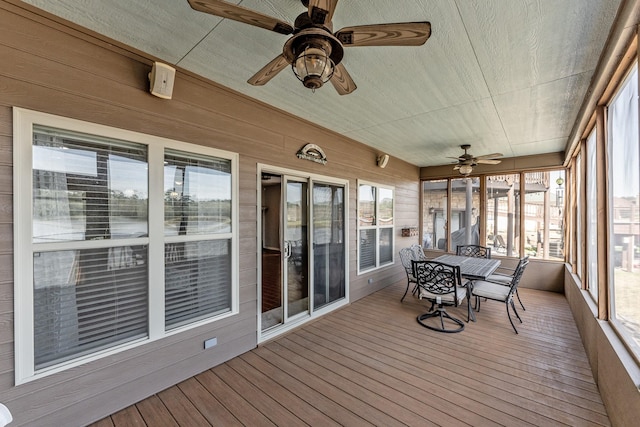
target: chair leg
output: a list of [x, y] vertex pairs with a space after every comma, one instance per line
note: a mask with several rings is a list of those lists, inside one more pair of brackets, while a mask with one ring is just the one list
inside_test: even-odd
[[[465, 326], [463, 321], [449, 315], [444, 308], [440, 307], [436, 310], [418, 316], [417, 319], [418, 323], [427, 328], [435, 331], [449, 333], [455, 333], [460, 332], [464, 330]], [[439, 317], [441, 328], [429, 325], [428, 323], [424, 322], [427, 319], [433, 317]], [[446, 329], [444, 323], [445, 317], [458, 325], [456, 329]]]
[[[506, 301], [505, 303], [508, 316], [510, 322], [512, 327], [514, 330], [517, 335], [518, 333], [518, 332], [512, 320], [509, 309], [509, 301]], [[515, 311], [515, 308], [514, 309]]]
[[524, 323], [517, 312], [513, 299], [512, 298], [510, 303], [516, 316], [520, 322], [520, 323]]
[[518, 290], [516, 288], [516, 292], [515, 292], [519, 302], [524, 312], [525, 310], [526, 312], [526, 309], [523, 304], [519, 296]]
[[412, 295], [415, 296], [416, 296], [417, 291], [418, 293], [419, 287], [417, 283], [416, 283], [412, 291]]
[[471, 321], [476, 322], [475, 312], [474, 311], [471, 306], [471, 296], [468, 292], [467, 297], [467, 323]]
[[404, 298], [405, 298], [409, 288], [410, 284], [408, 281], [406, 289], [402, 298], [401, 297], [401, 302], [403, 302]]

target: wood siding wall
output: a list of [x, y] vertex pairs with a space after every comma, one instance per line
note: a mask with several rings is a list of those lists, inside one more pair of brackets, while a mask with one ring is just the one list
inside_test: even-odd
[[[65, 23], [18, 1], [0, 3], [0, 173], [0, 400], [11, 409], [15, 420], [12, 425], [81, 425], [101, 418], [169, 386], [254, 348], [257, 338], [257, 170], [257, 162], [349, 180], [349, 265], [350, 297], [353, 301], [403, 278], [404, 273], [399, 264], [368, 274], [356, 276], [356, 179], [396, 186], [395, 227], [396, 249], [417, 242], [418, 237], [402, 238], [401, 227], [419, 225], [419, 168], [392, 158], [385, 170], [376, 167], [377, 151], [193, 75], [178, 70], [172, 100], [159, 99], [148, 94], [148, 75], [154, 58]], [[13, 308], [12, 110], [15, 106], [226, 150], [239, 153], [240, 281], [240, 311], [238, 315], [22, 385], [14, 387]], [[329, 163], [325, 166], [296, 158], [295, 154], [306, 143], [317, 143], [326, 153]], [[219, 345], [203, 351], [203, 340], [216, 336]]]

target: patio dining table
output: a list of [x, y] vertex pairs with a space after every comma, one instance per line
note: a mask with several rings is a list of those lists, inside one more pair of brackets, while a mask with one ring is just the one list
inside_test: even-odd
[[485, 280], [500, 266], [500, 261], [496, 259], [491, 259], [453, 255], [443, 255], [433, 259], [436, 261], [455, 266], [459, 266], [461, 275], [465, 278], [472, 280]]
[[[480, 258], [455, 255], [448, 255], [442, 255], [433, 259], [435, 261], [459, 267], [461, 276], [469, 280], [467, 286], [467, 300], [470, 306], [471, 291], [473, 286], [473, 280], [485, 280], [500, 266], [500, 261], [495, 259]], [[469, 307], [469, 312], [471, 320], [475, 322], [476, 321], [474, 311]]]

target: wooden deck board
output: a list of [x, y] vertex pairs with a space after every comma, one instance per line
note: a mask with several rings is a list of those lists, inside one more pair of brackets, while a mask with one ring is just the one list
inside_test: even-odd
[[[501, 411], [507, 414], [511, 405], [494, 395], [500, 391], [483, 387], [479, 387], [473, 377], [462, 375], [457, 371], [464, 370], [463, 365], [450, 358], [444, 361], [445, 367], [434, 358], [423, 354], [418, 351], [406, 350], [406, 347], [378, 344], [384, 341], [377, 335], [373, 334], [368, 337], [358, 337], [354, 335], [341, 337], [335, 341], [342, 346], [349, 346], [354, 343], [361, 349], [366, 349], [364, 354], [382, 363], [394, 366], [408, 376], [414, 376], [419, 379], [427, 386], [441, 387], [445, 390], [440, 390], [441, 395], [448, 395], [449, 405], [464, 407], [474, 401], [489, 410]], [[522, 421], [530, 422], [532, 418], [534, 424], [538, 421], [538, 414], [532, 412], [528, 409], [524, 408], [519, 411], [518, 416]], [[333, 336], [337, 334], [333, 328]], [[463, 399], [468, 401], [462, 403]]]
[[238, 394], [215, 373], [217, 367], [200, 374], [196, 377], [201, 384], [227, 408], [230, 412], [234, 414], [243, 425], [268, 426], [276, 425], [262, 414], [248, 401], [242, 396]]
[[[598, 402], [600, 401], [600, 396], [595, 388], [591, 393], [590, 399], [581, 389], [574, 392], [573, 387], [580, 387], [583, 383], [565, 385], [564, 383], [551, 378], [547, 378], [543, 375], [547, 372], [542, 369], [536, 370], [532, 373], [528, 373], [521, 369], [521, 365], [512, 367], [508, 364], [504, 363], [500, 357], [495, 357], [488, 353], [486, 348], [482, 355], [477, 351], [471, 351], [461, 348], [454, 343], [450, 345], [443, 343], [438, 349], [432, 348], [427, 348], [423, 350], [428, 354], [432, 354], [433, 357], [441, 357], [442, 350], [446, 349], [447, 351], [456, 353], [456, 357], [461, 363], [465, 363], [476, 367], [483, 375], [496, 378], [503, 381], [510, 381], [524, 386], [538, 385], [545, 388], [558, 389], [561, 395], [568, 393], [578, 393], [580, 397], [580, 401], [585, 398]], [[391, 332], [386, 338], [401, 345], [407, 337], [397, 338], [401, 331], [396, 330]], [[358, 327], [355, 320], [350, 320], [349, 325], [355, 329]], [[370, 326], [364, 326], [364, 333], [368, 333]], [[482, 347], [475, 347], [475, 349], [482, 349]]]
[[316, 408], [273, 380], [242, 358], [236, 358], [228, 362], [229, 366], [257, 387], [261, 392], [269, 395], [281, 405], [289, 410], [299, 418], [303, 422], [309, 425], [335, 426], [341, 425]]
[[[504, 305], [491, 301], [483, 302], [476, 323], [465, 323], [465, 330], [457, 334], [442, 334], [420, 327], [415, 318], [428, 309], [427, 303], [411, 297], [400, 303], [406, 282], [391, 286], [181, 383], [96, 423], [91, 427], [150, 425], [323, 425], [368, 426], [372, 425], [511, 426], [546, 426], [550, 425], [609, 426], [609, 421], [567, 303], [562, 295], [525, 289], [520, 291], [526, 311], [517, 306], [524, 323], [516, 323], [520, 334], [514, 333], [508, 321]], [[466, 302], [462, 307], [447, 309], [455, 315], [466, 320]], [[156, 419], [150, 414], [157, 407]]]
[[241, 356], [242, 359], [271, 378], [271, 379], [290, 391], [308, 404], [312, 405], [320, 411], [325, 414], [340, 425], [359, 426], [369, 426], [372, 425], [356, 415], [351, 411], [338, 404], [295, 376], [292, 372], [286, 371], [282, 369], [278, 366], [277, 359], [274, 364], [269, 362], [272, 353], [263, 348], [259, 348], [254, 351], [246, 353]]
[[238, 427], [243, 425], [236, 417], [210, 393], [206, 390], [204, 386], [194, 378], [191, 378], [178, 385], [182, 392], [189, 398], [211, 425], [225, 427]]
[[[440, 390], [432, 384], [426, 383], [414, 375], [403, 371], [393, 366], [378, 362], [374, 359], [350, 349], [349, 344], [327, 347], [327, 342], [322, 336], [314, 336], [312, 332], [303, 336], [293, 335], [287, 338], [304, 346], [311, 352], [316, 352], [326, 358], [335, 360], [345, 367], [335, 370], [344, 372], [343, 376], [348, 377], [358, 376], [358, 380], [362, 385], [371, 382], [370, 387], [388, 398], [392, 399], [411, 411], [416, 411], [425, 417], [424, 423], [431, 421], [439, 425], [468, 425], [473, 422], [477, 425], [482, 420], [478, 415], [463, 413], [446, 413], [447, 409], [455, 406], [461, 397], [450, 390]], [[487, 418], [482, 425], [500, 425]], [[486, 407], [481, 404], [480, 413]]]
[[169, 427], [178, 426], [178, 424], [171, 413], [157, 395], [154, 395], [140, 402], [136, 405], [142, 417], [147, 425], [161, 425]]
[[[456, 359], [455, 353], [449, 353], [437, 350], [427, 358], [423, 359], [420, 349], [421, 345], [404, 346], [400, 343], [393, 343], [386, 345], [380, 345], [376, 342], [389, 342], [389, 338], [376, 334], [370, 334], [364, 337], [349, 335], [342, 336], [343, 340], [340, 344], [346, 346], [354, 342], [361, 348], [368, 348], [370, 354], [382, 360], [393, 358], [409, 370], [418, 368], [422, 371], [414, 375], [432, 375], [438, 384], [446, 381], [450, 389], [455, 391], [459, 394], [469, 397], [473, 396], [477, 390], [484, 390], [487, 396], [477, 396], [478, 401], [488, 406], [496, 405], [496, 409], [504, 408], [505, 402], [522, 406], [530, 406], [529, 410], [520, 411], [519, 416], [523, 417], [529, 412], [533, 420], [524, 418], [530, 422], [536, 422], [540, 414], [562, 421], [565, 415], [562, 410], [565, 405], [567, 410], [578, 413], [587, 418], [591, 418], [592, 411], [586, 409], [582, 410], [574, 405], [566, 405], [560, 400], [551, 399], [552, 407], [545, 406], [550, 400], [546, 394], [533, 392], [527, 388], [515, 386], [508, 381], [495, 381], [491, 376], [475, 370], [473, 363], [464, 363]], [[337, 335], [336, 328], [332, 328], [331, 336], [324, 330], [323, 340], [331, 340], [333, 336]]]
[[209, 423], [182, 391], [179, 387], [172, 387], [159, 393], [158, 396], [162, 401], [176, 421], [178, 425], [206, 425]]
[[121, 427], [138, 427], [147, 425], [138, 410], [136, 406], [130, 406], [118, 412], [111, 416], [112, 421], [114, 426]]
[[[442, 354], [455, 353], [457, 358], [464, 360], [467, 364], [476, 366], [491, 376], [495, 376], [502, 380], [509, 380], [517, 383], [521, 376], [520, 384], [525, 385], [538, 383], [548, 368], [536, 370], [529, 375], [521, 369], [524, 363], [531, 359], [528, 354], [522, 354], [521, 360], [515, 360], [511, 363], [505, 363], [504, 357], [507, 352], [498, 350], [505, 348], [503, 344], [491, 338], [489, 347], [486, 339], [474, 342], [472, 347], [463, 346], [463, 343], [453, 342], [441, 342], [437, 349], [425, 348], [424, 352], [431, 353], [433, 357], [441, 357]], [[382, 334], [387, 330], [387, 335], [380, 335], [380, 339], [395, 342], [395, 345], [403, 345], [408, 335], [400, 328], [392, 328], [386, 323], [376, 323], [375, 319], [368, 319], [366, 324], [362, 324], [363, 316], [344, 319], [345, 324], [355, 330], [359, 330], [368, 336], [371, 332], [371, 327], [376, 325], [376, 333]], [[562, 355], [566, 352], [546, 354], [543, 350], [535, 353], [533, 364], [537, 364], [536, 358], [555, 359]], [[592, 381], [586, 384], [587, 388], [592, 390], [592, 400], [599, 402], [600, 397]], [[563, 382], [555, 381], [546, 381], [545, 387], [561, 386]], [[561, 394], [572, 393], [572, 386], [560, 387]], [[334, 317], [332, 322], [339, 322], [340, 318]], [[580, 392], [580, 399], [585, 398], [585, 394]], [[585, 384], [578, 383], [573, 385], [578, 387]], [[553, 376], [557, 381], [557, 375]], [[509, 356], [513, 353], [509, 351]]]

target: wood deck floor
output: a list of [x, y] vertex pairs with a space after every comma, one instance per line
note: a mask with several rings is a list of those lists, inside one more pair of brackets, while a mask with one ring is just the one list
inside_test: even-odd
[[[265, 426], [334, 425], [357, 426], [498, 426], [606, 426], [610, 424], [566, 300], [562, 295], [524, 289], [519, 292], [527, 310], [520, 313], [525, 323], [517, 324], [520, 334], [516, 335], [509, 324], [503, 303], [484, 301], [476, 323], [469, 323], [461, 334], [445, 334], [431, 331], [416, 323], [416, 316], [426, 311], [427, 304], [409, 296], [400, 304], [405, 283], [398, 283], [240, 356], [174, 386], [96, 423], [91, 426]], [[466, 319], [466, 306], [448, 311]]]

